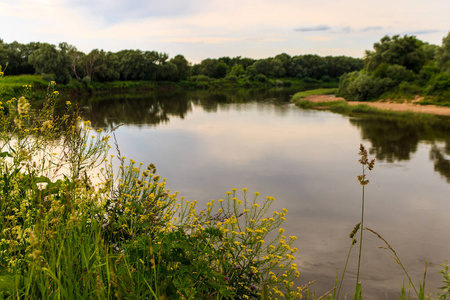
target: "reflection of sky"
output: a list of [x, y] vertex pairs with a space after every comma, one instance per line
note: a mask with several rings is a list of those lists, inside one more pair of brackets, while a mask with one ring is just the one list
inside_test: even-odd
[[[301, 236], [296, 246], [300, 249], [299, 262], [303, 268], [304, 282], [318, 278], [317, 289], [328, 290], [333, 283], [336, 269], [342, 270], [349, 243], [348, 234], [360, 218], [361, 189], [355, 178], [361, 172], [357, 154], [361, 142], [370, 147], [369, 141], [361, 141], [359, 130], [350, 124], [346, 117], [326, 112], [301, 110], [289, 105], [279, 107], [268, 104], [251, 103], [220, 106], [216, 113], [209, 113], [197, 106], [183, 119], [173, 118], [170, 123], [154, 127], [123, 126], [116, 133], [122, 154], [145, 164], [152, 162], [156, 164], [159, 174], [168, 179], [168, 187], [179, 191], [190, 200], [196, 199], [200, 203], [225, 197], [225, 192], [234, 187], [240, 189], [246, 186], [251, 191], [258, 191], [263, 195], [276, 196], [275, 209], [286, 207], [290, 213], [286, 229], [289, 233]], [[429, 260], [429, 287], [439, 285], [437, 271], [450, 252], [450, 222], [447, 215], [450, 210], [450, 185], [433, 171], [433, 166], [429, 158], [430, 144], [419, 144], [417, 151], [411, 155], [410, 161], [393, 164], [378, 161], [374, 170], [367, 175], [371, 182], [366, 189], [366, 225], [380, 232], [393, 246], [418, 280], [425, 259]], [[377, 286], [398, 292], [404, 279], [394, 262], [390, 261], [389, 254], [377, 249], [381, 242], [366, 234], [367, 238], [363, 274], [363, 280], [371, 280], [367, 285], [367, 291]]]

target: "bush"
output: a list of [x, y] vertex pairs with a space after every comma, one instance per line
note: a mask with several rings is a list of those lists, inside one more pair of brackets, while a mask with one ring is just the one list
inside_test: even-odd
[[365, 101], [375, 99], [386, 91], [395, 86], [395, 82], [389, 78], [379, 78], [371, 76], [367, 72], [363, 71], [348, 73], [342, 76], [340, 80], [337, 96], [341, 96], [350, 101]]
[[192, 76], [190, 79], [195, 82], [207, 82], [211, 81], [211, 78], [205, 75], [195, 75], [197, 76]]
[[81, 82], [82, 82], [84, 86], [88, 86], [91, 85], [92, 81], [90, 77], [88, 76], [86, 76], [82, 78]]
[[421, 93], [421, 88], [413, 83], [409, 82], [401, 82], [399, 85], [398, 89], [401, 94], [406, 96], [409, 97], [417, 95]]
[[261, 74], [257, 74], [255, 77], [255, 80], [259, 82], [263, 83], [267, 82], [267, 77], [265, 75]]
[[440, 73], [436, 75], [430, 80], [427, 90], [428, 93], [440, 93], [448, 91], [450, 88], [450, 74], [446, 73]]
[[51, 81], [55, 81], [56, 77], [54, 74], [41, 74], [42, 79], [49, 82]]
[[229, 82], [234, 83], [235, 83], [239, 80], [238, 79], [236, 75], [230, 75], [226, 78]]

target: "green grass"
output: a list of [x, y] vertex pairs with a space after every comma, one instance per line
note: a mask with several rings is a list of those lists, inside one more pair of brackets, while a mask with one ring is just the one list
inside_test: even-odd
[[296, 103], [295, 102], [302, 99], [303, 98], [314, 95], [327, 95], [336, 94], [334, 93], [338, 90], [335, 88], [319, 88], [321, 89], [316, 89], [303, 91], [295, 93], [292, 97], [292, 102]]
[[20, 75], [16, 76], [12, 76], [0, 77], [0, 97], [4, 99], [9, 99], [21, 93], [25, 85], [31, 85], [33, 89], [42, 90], [46, 89], [48, 82], [42, 79], [41, 76], [33, 75]]

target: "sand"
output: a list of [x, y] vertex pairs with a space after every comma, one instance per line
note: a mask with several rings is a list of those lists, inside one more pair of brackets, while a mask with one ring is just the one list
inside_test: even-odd
[[[371, 102], [367, 102], [349, 101], [348, 104], [353, 105], [363, 104], [380, 109], [386, 110], [401, 111], [408, 111], [420, 113], [432, 114], [439, 115], [450, 116], [450, 107], [443, 107], [432, 105], [420, 105], [413, 102], [415, 101], [410, 102], [396, 103], [389, 102], [389, 100], [385, 100], [383, 101]], [[308, 101], [317, 103], [324, 102], [336, 101], [341, 100], [345, 101], [345, 99], [341, 97], [336, 97], [333, 95], [314, 95], [303, 98], [303, 99]]]

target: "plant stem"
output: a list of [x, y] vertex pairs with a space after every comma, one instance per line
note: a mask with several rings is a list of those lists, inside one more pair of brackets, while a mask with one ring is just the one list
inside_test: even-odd
[[332, 298], [335, 299], [339, 299], [341, 287], [342, 287], [343, 280], [345, 275], [348, 263], [353, 246], [354, 245], [352, 241], [352, 243], [348, 253], [346, 261], [343, 272], [340, 282], [339, 287], [337, 293], [337, 298], [336, 295]]
[[[362, 209], [361, 218], [360, 243], [359, 254], [358, 263], [357, 274], [356, 283], [356, 287], [358, 286], [360, 270], [361, 259], [362, 251], [363, 237], [364, 219], [364, 206], [365, 200], [364, 195], [364, 184], [362, 187]], [[364, 174], [364, 165], [363, 167], [363, 176]]]

